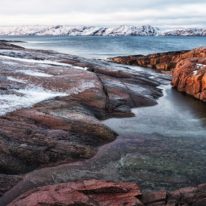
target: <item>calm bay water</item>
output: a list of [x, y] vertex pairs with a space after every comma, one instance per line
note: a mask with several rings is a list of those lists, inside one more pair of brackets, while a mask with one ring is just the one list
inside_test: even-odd
[[[186, 95], [184, 95], [172, 89], [168, 80], [167, 84], [162, 86], [165, 95], [158, 100], [158, 105], [151, 107], [133, 109], [136, 117], [123, 119], [113, 118], [103, 122], [117, 132], [119, 136], [115, 141], [102, 147], [94, 158], [86, 161], [81, 165], [74, 167], [68, 164], [68, 179], [93, 178], [133, 181], [139, 183], [146, 189], [161, 188], [166, 188], [171, 189], [206, 182], [206, 177], [205, 173], [206, 167], [206, 104]], [[105, 58], [113, 56], [135, 54], [146, 54], [156, 52], [191, 49], [197, 47], [206, 46], [206, 37], [2, 37], [2, 39], [19, 40], [27, 42], [19, 45], [32, 48], [49, 49], [90, 58]], [[149, 72], [154, 79], [158, 74], [154, 71], [137, 67], [129, 67], [131, 69], [143, 72]], [[62, 179], [65, 169], [59, 173], [59, 178]]]
[[73, 37], [69, 36], [49, 36], [37, 37], [30, 36], [26, 37], [1, 37], [1, 39], [14, 40], [19, 40], [27, 42], [21, 45], [26, 47], [35, 48], [52, 49], [61, 52], [92, 58], [104, 58], [114, 56], [124, 55], [143, 54], [158, 52], [170, 51], [190, 49], [202, 46], [206, 46], [206, 37], [138, 37], [134, 36], [124, 37], [106, 37], [78, 36]]

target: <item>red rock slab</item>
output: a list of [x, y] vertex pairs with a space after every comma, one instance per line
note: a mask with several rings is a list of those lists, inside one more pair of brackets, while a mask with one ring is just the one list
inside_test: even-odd
[[72, 206], [76, 205], [93, 206], [133, 206], [142, 205], [140, 201], [136, 198], [141, 195], [139, 188], [136, 184], [130, 183], [122, 183], [124, 182], [116, 183], [107, 181], [91, 180], [84, 180], [86, 181], [73, 182], [55, 185], [51, 185], [43, 187], [38, 188], [34, 190], [27, 192], [12, 202], [7, 206], [40, 206], [45, 205], [49, 206], [51, 205]]

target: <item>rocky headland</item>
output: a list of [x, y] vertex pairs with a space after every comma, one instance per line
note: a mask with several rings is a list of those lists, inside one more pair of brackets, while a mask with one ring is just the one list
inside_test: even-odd
[[177, 89], [178, 91], [186, 93], [192, 96], [205, 102], [206, 100], [206, 84], [205, 86], [206, 78], [206, 48], [197, 48], [199, 49], [194, 49], [190, 51], [181, 51], [161, 53], [153, 54], [144, 56], [144, 55], [125, 56], [121, 57], [117, 57], [111, 58], [111, 61], [122, 64], [142, 66], [148, 68], [152, 68], [163, 72], [170, 71], [172, 75], [172, 83], [173, 87]]

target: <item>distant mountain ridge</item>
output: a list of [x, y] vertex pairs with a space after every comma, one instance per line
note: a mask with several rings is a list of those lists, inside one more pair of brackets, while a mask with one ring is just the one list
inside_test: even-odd
[[25, 35], [36, 36], [44, 36], [48, 35], [57, 36], [65, 35], [72, 36], [160, 36], [198, 36], [206, 36], [206, 29], [202, 28], [195, 28], [175, 29], [167, 31], [162, 30], [157, 27], [154, 27], [150, 25], [134, 26], [125, 25], [109, 27], [91, 26], [76, 26], [58, 25], [55, 26], [10, 26], [0, 27], [0, 35], [19, 36]]
[[168, 36], [206, 36], [206, 28], [187, 28], [183, 29], [177, 29], [168, 31], [163, 33], [163, 35]]

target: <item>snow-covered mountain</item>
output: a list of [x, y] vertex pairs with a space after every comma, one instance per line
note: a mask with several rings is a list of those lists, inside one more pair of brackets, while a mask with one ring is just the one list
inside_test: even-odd
[[20, 36], [24, 35], [43, 36], [47, 35], [58, 36], [62, 35], [75, 36], [159, 36], [157, 35], [164, 36], [206, 36], [206, 28], [187, 28], [167, 30], [162, 30], [156, 27], [150, 26], [152, 25], [134, 26], [124, 25], [111, 27], [81, 26], [74, 26], [60, 25], [55, 26], [20, 26], [0, 27], [0, 35], [13, 35]]
[[183, 29], [178, 29], [167, 31], [164, 32], [163, 35], [168, 36], [206, 36], [206, 28], [181, 28]]
[[56, 36], [59, 35], [80, 36], [132, 36], [130, 35], [137, 36], [151, 36], [158, 35], [158, 28], [153, 27], [149, 25], [139, 26], [131, 26], [125, 25], [113, 27], [106, 27], [84, 26], [73, 26], [59, 25], [57, 26], [28, 26], [6, 27], [0, 27], [0, 35], [37, 35], [41, 36], [48, 35], [52, 35]]

